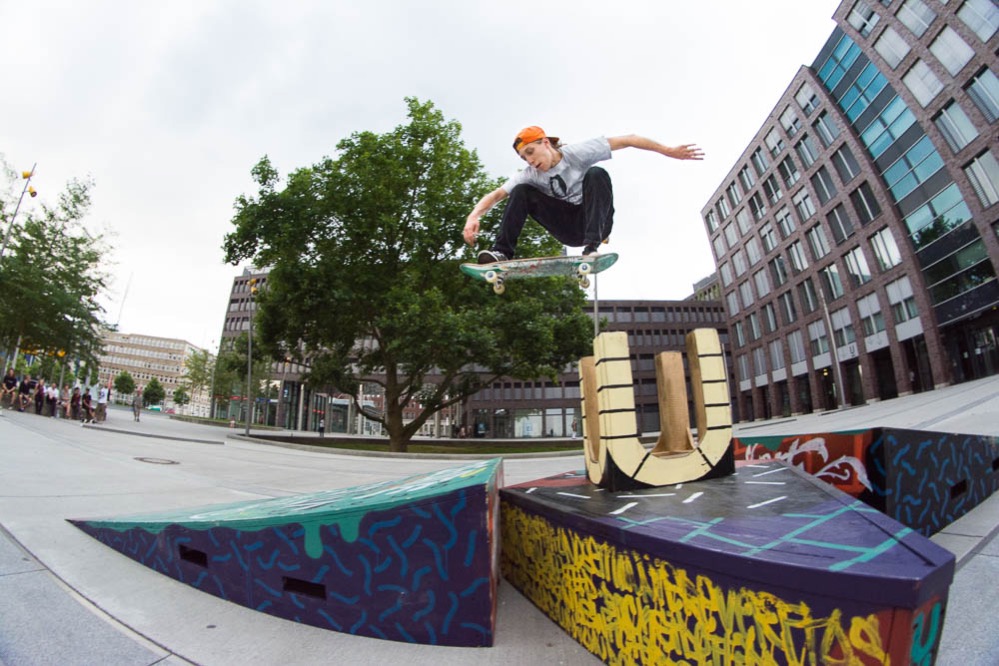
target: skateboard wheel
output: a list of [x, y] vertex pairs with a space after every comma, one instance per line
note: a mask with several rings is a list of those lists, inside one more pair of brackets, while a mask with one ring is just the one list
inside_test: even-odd
[[586, 289], [590, 287], [590, 280], [586, 277], [584, 276], [579, 278], [579, 285], [584, 289]]
[[592, 267], [590, 263], [581, 263], [578, 268], [578, 272], [582, 275], [587, 275], [592, 271]]
[[505, 291], [505, 286], [502, 281], [496, 281], [493, 285], [493, 289], [496, 294], [503, 294]]
[[499, 273], [494, 270], [489, 270], [484, 274], [484, 278], [486, 282], [491, 283], [496, 283], [499, 278]]

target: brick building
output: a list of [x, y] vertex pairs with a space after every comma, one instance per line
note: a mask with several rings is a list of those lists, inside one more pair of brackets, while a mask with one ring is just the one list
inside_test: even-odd
[[997, 371], [999, 229], [999, 167], [996, 143], [999, 108], [999, 10], [993, 0], [847, 0], [834, 12], [836, 27], [811, 66], [802, 66], [764, 123], [702, 211], [718, 269], [735, 355], [737, 402], [744, 419], [805, 412], [893, 397], [988, 375]]

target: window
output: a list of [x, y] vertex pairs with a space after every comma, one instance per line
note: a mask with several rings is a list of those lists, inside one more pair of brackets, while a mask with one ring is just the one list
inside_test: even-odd
[[753, 274], [753, 280], [756, 287], [757, 294], [762, 298], [770, 293], [771, 289], [769, 279], [766, 270], [760, 270]]
[[830, 247], [825, 233], [821, 225], [817, 224], [808, 231], [806, 235], [812, 254], [816, 261], [828, 255], [830, 251]]
[[796, 227], [792, 216], [789, 209], [787, 207], [783, 207], [774, 215], [783, 238], [789, 237]]
[[778, 239], [771, 222], [767, 222], [760, 228], [760, 237], [766, 252], [774, 251], [778, 244]]
[[827, 112], [822, 112], [817, 118], [813, 126], [823, 145], [828, 148], [839, 135], [840, 131], [836, 124]]
[[935, 149], [929, 137], [924, 135], [917, 143], [907, 150], [905, 154], [884, 171], [883, 176], [896, 201], [901, 201], [916, 188], [944, 166], [943, 160]]
[[974, 50], [948, 25], [929, 46], [931, 52], [952, 76], [956, 76], [974, 56]]
[[793, 297], [791, 292], [789, 291], [778, 296], [778, 303], [785, 325], [791, 325], [797, 318], [797, 314]]
[[806, 353], [801, 330], [790, 333], [787, 338], [789, 350], [792, 364], [798, 364], [806, 361]]
[[958, 103], [952, 100], [948, 105], [944, 107], [934, 119], [934, 123], [944, 137], [952, 151], [956, 153], [962, 149], [978, 136], [978, 132], [968, 117]]
[[886, 271], [900, 264], [902, 260], [899, 249], [890, 229], [886, 227], [873, 235], [870, 239], [870, 243], [878, 263], [879, 267], [882, 272]]
[[740, 249], [735, 252], [732, 257], [732, 263], [737, 277], [740, 277], [745, 274], [748, 268], [743, 251]]
[[765, 143], [769, 149], [772, 156], [778, 155], [784, 148], [784, 142], [778, 131], [774, 128], [765, 136]]
[[930, 244], [965, 222], [971, 219], [971, 213], [957, 185], [952, 183], [925, 204], [906, 217], [905, 222], [910, 233], [914, 246], [918, 250]]
[[844, 206], [839, 203], [830, 213], [827, 218], [835, 244], [840, 245], [854, 233], [854, 229], [853, 224], [848, 215]]
[[748, 355], [743, 354], [737, 357], [736, 361], [739, 369], [739, 376], [742, 381], [748, 381], [752, 379], [750, 372]]
[[837, 44], [832, 53], [819, 69], [819, 77], [830, 91], [835, 89], [846, 73], [861, 54], [859, 46], [848, 36], [844, 35]]
[[813, 88], [810, 83], [805, 82], [799, 89], [795, 97], [796, 100], [806, 116], [808, 116], [818, 107], [819, 100]]
[[754, 300], [751, 284], [747, 281], [739, 284], [739, 292], [742, 304], [744, 308], [748, 308], [753, 304]]
[[771, 364], [771, 368], [775, 371], [783, 369], [785, 365], [783, 346], [783, 340], [778, 339], [769, 343], [770, 356]]
[[834, 301], [840, 297], [845, 293], [843, 284], [839, 274], [838, 266], [834, 263], [820, 271], [822, 281], [828, 301]]
[[720, 234], [713, 239], [712, 243], [716, 259], [720, 260], [724, 256], [726, 249], [725, 238]]
[[772, 175], [767, 178], [763, 185], [763, 188], [767, 198], [772, 205], [776, 205], [783, 195], [781, 188], [775, 176]]
[[795, 147], [797, 153], [806, 169], [810, 167], [814, 164], [818, 157], [819, 152], [816, 147], [812, 138], [807, 133]]
[[755, 183], [755, 181], [748, 167], [743, 167], [739, 173], [739, 180], [744, 190], [748, 192], [752, 188]]
[[737, 182], [733, 181], [726, 190], [729, 201], [734, 208], [742, 199], [742, 192]]
[[895, 324], [900, 324], [918, 317], [918, 312], [910, 282], [907, 276], [886, 285], [886, 291], [891, 308]]
[[987, 208], [999, 202], [999, 163], [994, 155], [988, 150], [978, 156], [968, 165], [964, 167], [964, 171], [972, 185], [981, 203], [983, 208]]
[[837, 347], [844, 347], [856, 341], [856, 339], [851, 317], [847, 308], [843, 308], [830, 313], [830, 320], [833, 331], [834, 340]]
[[812, 186], [816, 192], [820, 205], [824, 205], [829, 201], [837, 194], [837, 190], [830, 173], [826, 166], [822, 166], [811, 179]]
[[762, 347], [752, 350], [754, 372], [758, 376], [762, 376], [767, 374], [766, 350]]
[[758, 221], [765, 217], [767, 212], [767, 208], [761, 195], [758, 192], [753, 194], [749, 201], [749, 206], [752, 212], [754, 219]]
[[747, 209], [743, 208], [736, 213], [736, 222], [741, 233], [745, 235], [751, 232], [753, 224]]
[[850, 25], [860, 33], [864, 37], [868, 37], [880, 19], [880, 15], [864, 0], [858, 0], [853, 7], [847, 19]]
[[731, 265], [727, 262], [720, 265], [719, 271], [722, 279], [723, 286], [727, 287], [731, 285], [733, 280]]
[[790, 106], [781, 114], [780, 121], [782, 126], [789, 137], [794, 137], [801, 129], [802, 125], [796, 114]]
[[844, 256], [844, 260], [852, 287], [856, 288], [871, 281], [872, 276], [862, 248], [858, 247], [852, 250]]
[[725, 197], [721, 197], [717, 202], [716, 207], [720, 216], [723, 220], [728, 217], [731, 213], [731, 208], [728, 202]]
[[724, 227], [724, 232], [725, 238], [730, 248], [735, 246], [738, 242], [739, 236], [734, 224], [730, 223]]
[[846, 90], [838, 101], [850, 121], [854, 122], [863, 114], [873, 101], [887, 85], [887, 80], [880, 72], [874, 62], [869, 62], [850, 87]]
[[751, 160], [758, 176], [763, 176], [769, 166], [769, 164], [762, 150], [757, 148], [751, 156]]
[[762, 312], [766, 333], [775, 333], [778, 329], [778, 325], [776, 311], [772, 303], [768, 303], [763, 306]]
[[726, 297], [727, 308], [729, 317], [733, 317], [740, 312], [738, 301], [738, 295], [736, 291], [732, 291], [727, 294]]
[[816, 210], [812, 201], [809, 192], [805, 189], [801, 189], [792, 199], [793, 205], [798, 214], [799, 218], [802, 222], [807, 221], [811, 216], [815, 214]]
[[788, 157], [781, 161], [778, 167], [778, 170], [784, 182], [786, 188], [789, 188], [795, 184], [800, 178], [800, 174], [794, 161], [789, 157]]
[[905, 0], [897, 13], [898, 18], [912, 33], [918, 37], [922, 36], [936, 17], [936, 13], [931, 9], [921, 0]]
[[999, 79], [989, 68], [985, 68], [972, 79], [965, 91], [985, 117], [988, 122], [992, 123], [999, 119]]
[[735, 340], [738, 347], [743, 347], [746, 343], [746, 339], [745, 335], [744, 326], [742, 322], [736, 322], [734, 326]]
[[988, 42], [999, 28], [999, 8], [993, 0], [966, 0], [958, 10], [957, 15], [983, 42]]
[[873, 158], [877, 159], [882, 154], [910, 127], [916, 122], [915, 117], [900, 97], [895, 96], [886, 106], [882, 113], [870, 123], [868, 127], [861, 132], [861, 139], [868, 148]]
[[818, 320], [808, 325], [808, 329], [810, 341], [810, 351], [813, 356], [818, 356], [829, 352], [829, 346], [824, 321]]
[[943, 84], [923, 60], [918, 60], [902, 79], [904, 83], [922, 107], [926, 107], [943, 88]]
[[880, 215], [881, 210], [874, 196], [873, 191], [868, 183], [864, 182], [858, 189], [851, 193], [850, 198], [857, 215], [862, 225], [865, 225]]
[[972, 290], [996, 278], [983, 241], [979, 239], [929, 267], [924, 272], [927, 282], [932, 285], [929, 289], [931, 300], [935, 305]]
[[862, 327], [865, 337], [868, 337], [884, 331], [886, 327], [884, 319], [877, 294], [873, 293], [859, 300], [857, 304]]
[[842, 183], [846, 184], [860, 173], [860, 166], [849, 147], [844, 145], [832, 155], [832, 161]]
[[875, 49], [892, 69], [896, 69], [910, 50], [910, 46], [900, 34], [893, 27], [887, 26], [874, 45]]
[[798, 285], [799, 300], [805, 312], [810, 313], [816, 311], [819, 306], [818, 296], [813, 282], [811, 278], [806, 278], [802, 283]]
[[714, 209], [710, 209], [704, 219], [709, 233], [714, 233], [718, 228], [718, 220], [717, 215]]
[[780, 286], [787, 282], [788, 278], [787, 268], [784, 259], [782, 255], [778, 255], [769, 262], [771, 273], [773, 277], [775, 285]]
[[797, 274], [805, 270], [809, 265], [804, 253], [803, 247], [800, 241], [796, 241], [789, 246], [788, 251], [792, 266], [793, 271]]
[[748, 240], [745, 246], [750, 265], [755, 265], [761, 260], [763, 256], [758, 240], [754, 237]]

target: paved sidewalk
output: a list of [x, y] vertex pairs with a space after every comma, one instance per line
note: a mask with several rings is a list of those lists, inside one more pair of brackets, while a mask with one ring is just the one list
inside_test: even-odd
[[[295, 494], [396, 478], [458, 464], [461, 460], [376, 458], [277, 447], [229, 438], [230, 429], [177, 422], [162, 415], [144, 415], [136, 425], [129, 412], [112, 409], [106, 425], [91, 427], [7, 411], [0, 413], [0, 663], [8, 666], [64, 664], [377, 664], [402, 661], [408, 664], [600, 664], [507, 583], [500, 584], [496, 644], [492, 649], [437, 648], [355, 637], [288, 622], [228, 603], [167, 578], [113, 552], [68, 524], [65, 519], [124, 514]], [[958, 563], [937, 663], [973, 666], [999, 664], [999, 633], [995, 629], [999, 608], [999, 499], [997, 495], [932, 538], [956, 554]], [[779, 434], [822, 432], [882, 425], [999, 436], [999, 381], [997, 377], [862, 407], [737, 426], [737, 432]], [[506, 459], [503, 472], [507, 483], [527, 481], [584, 466], [580, 456]]]

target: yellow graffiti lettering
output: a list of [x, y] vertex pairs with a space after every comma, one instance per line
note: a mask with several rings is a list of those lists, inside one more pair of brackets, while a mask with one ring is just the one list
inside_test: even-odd
[[882, 629], [876, 616], [846, 616], [837, 608], [825, 616], [815, 616], [807, 603], [744, 587], [722, 586], [703, 573], [692, 576], [686, 569], [635, 551], [621, 549], [591, 537], [584, 537], [506, 502], [501, 510], [503, 547], [502, 560], [503, 574], [545, 613], [595, 655], [610, 664], [698, 664], [756, 666], [778, 663], [805, 666], [888, 662]]

